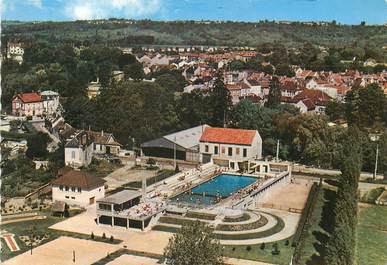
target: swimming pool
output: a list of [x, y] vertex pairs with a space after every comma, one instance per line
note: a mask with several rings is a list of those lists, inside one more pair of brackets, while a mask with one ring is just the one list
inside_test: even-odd
[[195, 187], [190, 190], [176, 196], [170, 200], [177, 202], [212, 205], [218, 202], [218, 198], [225, 198], [229, 196], [239, 190], [257, 181], [257, 179], [253, 177], [238, 175], [225, 174], [221, 174]]

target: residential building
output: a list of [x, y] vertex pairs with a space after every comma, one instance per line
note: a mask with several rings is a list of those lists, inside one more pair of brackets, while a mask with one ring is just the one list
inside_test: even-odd
[[65, 144], [65, 165], [76, 168], [87, 166], [91, 163], [93, 151], [93, 142], [89, 135], [88, 135], [86, 131], [82, 130], [75, 133]]
[[104, 198], [105, 194], [105, 190], [104, 186], [105, 180], [83, 171], [79, 171], [66, 167], [59, 170], [58, 177], [52, 183], [52, 198], [53, 202], [58, 201], [64, 202], [72, 206], [76, 206], [85, 207], [89, 205], [93, 204], [98, 200]]
[[41, 97], [43, 101], [44, 112], [49, 115], [51, 115], [56, 114], [59, 110], [60, 106], [59, 97], [59, 93], [53, 91], [47, 90], [49, 91], [44, 91], [40, 93]]
[[250, 130], [226, 128], [220, 128], [206, 127], [200, 139], [200, 151], [202, 163], [213, 162], [236, 170], [240, 168], [240, 163], [245, 162], [251, 159], [260, 159], [262, 156], [262, 138], [257, 130]]
[[18, 116], [25, 116], [30, 117], [35, 116], [39, 116], [43, 115], [44, 110], [44, 106], [42, 98], [40, 94], [35, 92], [32, 92], [28, 93], [20, 93], [13, 97], [12, 102], [12, 114]]
[[117, 155], [120, 153], [120, 149], [122, 145], [116, 140], [112, 133], [107, 133], [103, 131], [99, 132], [92, 131], [88, 130], [87, 133], [93, 143], [93, 153], [106, 154], [113, 154]]
[[9, 42], [7, 46], [7, 58], [12, 59], [19, 63], [20, 65], [23, 61], [23, 59], [24, 51], [23, 44], [19, 42]]

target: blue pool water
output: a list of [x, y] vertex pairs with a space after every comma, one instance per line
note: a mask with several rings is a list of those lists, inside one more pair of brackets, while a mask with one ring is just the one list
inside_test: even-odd
[[173, 198], [172, 197], [172, 201], [189, 203], [193, 203], [204, 204], [208, 205], [217, 203], [217, 197], [225, 198], [229, 196], [233, 193], [243, 188], [248, 186], [256, 181], [257, 179], [253, 177], [236, 175], [224, 174], [220, 174], [212, 179], [197, 186], [193, 188], [187, 192], [180, 194]]

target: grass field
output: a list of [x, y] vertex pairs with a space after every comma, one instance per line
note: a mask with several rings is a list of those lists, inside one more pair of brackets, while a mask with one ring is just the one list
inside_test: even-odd
[[[276, 264], [283, 265], [288, 265], [292, 256], [294, 249], [291, 245], [291, 238], [279, 241], [265, 244], [265, 247], [262, 251], [261, 244], [253, 245], [224, 246], [224, 255], [229, 257], [245, 259], [258, 261]], [[272, 253], [272, 247], [274, 243], [278, 243], [278, 248], [281, 252], [277, 255], [273, 255]], [[252, 247], [250, 248], [252, 249], [248, 250], [248, 246]]]
[[387, 264], [387, 221], [387, 206], [368, 205], [364, 207], [360, 207], [359, 214], [359, 219], [357, 235], [357, 245], [358, 265], [382, 265]]

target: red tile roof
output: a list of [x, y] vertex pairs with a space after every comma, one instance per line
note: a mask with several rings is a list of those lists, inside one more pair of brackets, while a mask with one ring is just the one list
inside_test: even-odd
[[21, 101], [22, 100], [25, 103], [41, 102], [42, 100], [42, 99], [39, 93], [33, 92], [29, 93], [21, 93], [16, 95], [15, 97], [19, 97]]
[[235, 144], [248, 145], [252, 144], [254, 138], [257, 132], [258, 131], [252, 130], [237, 129], [227, 128], [219, 128], [207, 127], [204, 131], [200, 139], [200, 142], [209, 142], [218, 143]]

